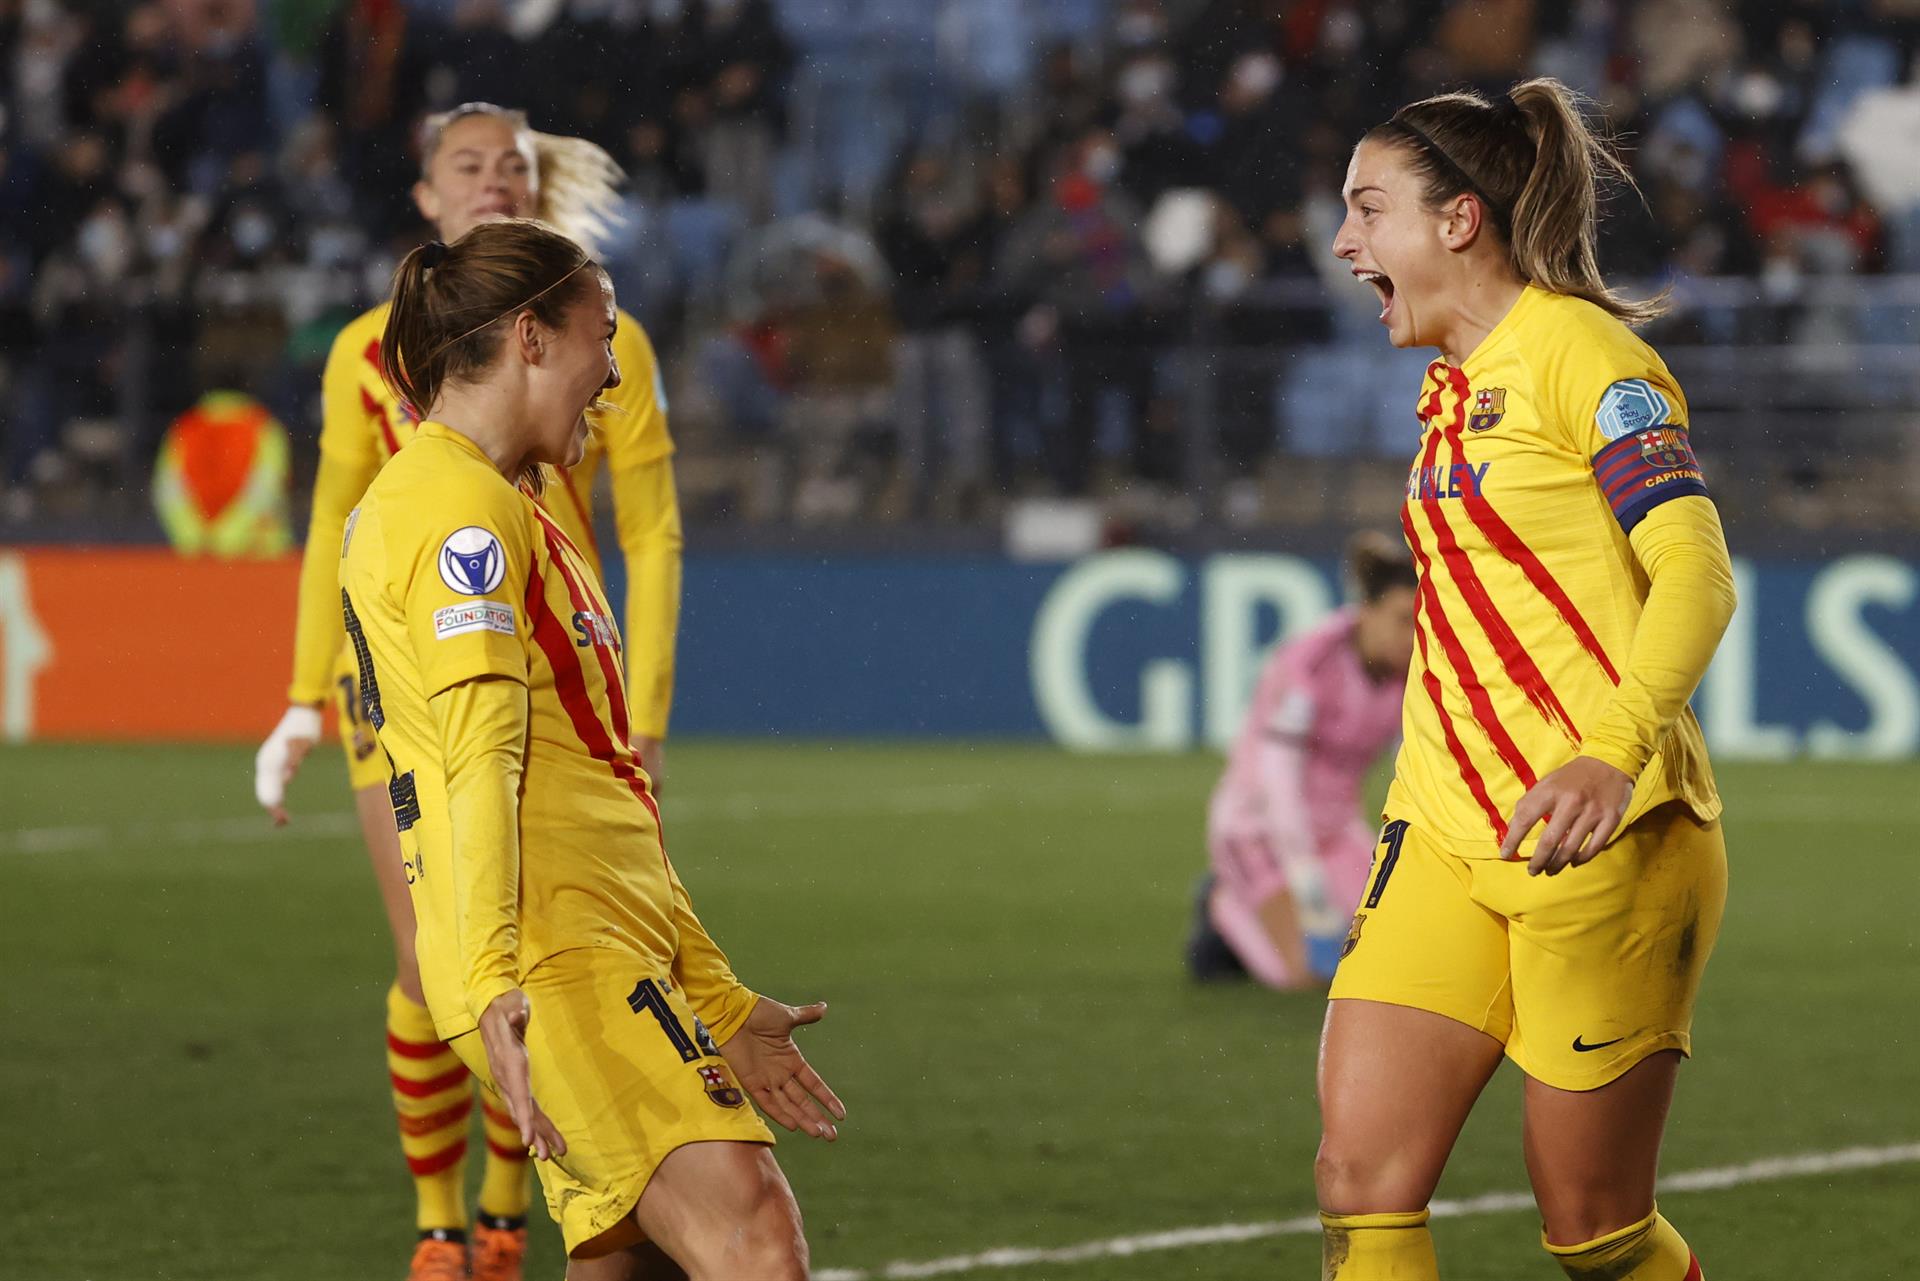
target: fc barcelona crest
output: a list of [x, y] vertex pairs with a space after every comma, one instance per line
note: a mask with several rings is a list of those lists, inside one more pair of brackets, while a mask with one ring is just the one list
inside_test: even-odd
[[1340, 959], [1344, 959], [1353, 952], [1359, 942], [1366, 917], [1365, 913], [1356, 913], [1353, 919], [1340, 953]]
[[718, 1106], [731, 1109], [741, 1107], [744, 1102], [744, 1093], [735, 1085], [726, 1067], [711, 1065], [702, 1065], [697, 1068], [709, 1098]]
[[1468, 419], [1468, 429], [1474, 432], [1483, 432], [1491, 429], [1499, 423], [1504, 415], [1506, 388], [1489, 388], [1475, 392], [1473, 410]]
[[1688, 445], [1685, 436], [1680, 430], [1670, 427], [1658, 427], [1641, 432], [1638, 437], [1641, 456], [1649, 466], [1666, 469], [1690, 466]]

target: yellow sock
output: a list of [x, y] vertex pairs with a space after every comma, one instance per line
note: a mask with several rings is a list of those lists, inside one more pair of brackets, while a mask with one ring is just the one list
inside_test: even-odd
[[527, 1213], [531, 1195], [531, 1174], [527, 1152], [507, 1110], [483, 1094], [481, 1100], [487, 1143], [487, 1153], [478, 1204], [481, 1215], [498, 1220], [523, 1219]]
[[1648, 1218], [1588, 1242], [1570, 1246], [1555, 1246], [1542, 1233], [1542, 1244], [1573, 1281], [1704, 1281], [1699, 1264], [1680, 1235], [1656, 1209]]
[[1428, 1229], [1429, 1213], [1426, 1209], [1417, 1212], [1346, 1215], [1320, 1213], [1323, 1230], [1323, 1281], [1440, 1281], [1432, 1238]]
[[464, 1163], [473, 1089], [471, 1075], [456, 1055], [436, 1036], [426, 1007], [408, 998], [395, 986], [388, 992], [386, 1031], [389, 1074], [403, 1151], [415, 1183], [419, 1230], [465, 1229]]

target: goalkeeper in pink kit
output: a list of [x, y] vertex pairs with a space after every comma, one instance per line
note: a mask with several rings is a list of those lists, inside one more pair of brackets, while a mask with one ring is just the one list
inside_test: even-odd
[[1415, 572], [1405, 547], [1381, 534], [1361, 534], [1349, 545], [1348, 574], [1353, 603], [1277, 649], [1268, 659], [1226, 769], [1210, 800], [1208, 828], [1211, 874], [1202, 881], [1187, 963], [1201, 981], [1249, 976], [1271, 988], [1311, 987], [1330, 979], [1348, 924], [1367, 881], [1377, 837], [1359, 809], [1365, 774], [1398, 736], [1406, 676], [1414, 642]]

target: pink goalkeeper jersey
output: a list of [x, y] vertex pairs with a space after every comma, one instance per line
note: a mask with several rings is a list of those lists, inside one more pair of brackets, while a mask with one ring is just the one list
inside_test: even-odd
[[[1353, 645], [1354, 611], [1345, 608], [1276, 650], [1269, 659], [1210, 805], [1209, 822], [1217, 864], [1227, 846], [1249, 837], [1310, 856], [1323, 860], [1332, 898], [1358, 898], [1373, 847], [1372, 823], [1359, 812], [1365, 774], [1400, 732], [1405, 675], [1379, 683], [1368, 675]], [[1263, 868], [1264, 859], [1238, 860], [1235, 867], [1216, 868], [1247, 899], [1257, 901], [1286, 882], [1279, 864]]]

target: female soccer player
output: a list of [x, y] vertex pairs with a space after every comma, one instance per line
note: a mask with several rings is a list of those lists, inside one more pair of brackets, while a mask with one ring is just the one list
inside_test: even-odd
[[1548, 1251], [1571, 1277], [1666, 1281], [1700, 1277], [1700, 1264], [1653, 1202], [1658, 1148], [1703, 969], [1721, 918], [1727, 877], [1719, 803], [1698, 725], [1686, 707], [1735, 605], [1728, 551], [1689, 441], [1686, 402], [1662, 360], [1627, 327], [1658, 311], [1611, 292], [1595, 266], [1597, 185], [1628, 176], [1562, 84], [1536, 78], [1496, 101], [1455, 93], [1413, 103], [1364, 136], [1351, 159], [1335, 253], [1376, 289], [1392, 343], [1437, 348], [1418, 406], [1424, 436], [1409, 478], [1402, 525], [1420, 573], [1416, 644], [1386, 827], [1331, 990], [1319, 1074], [1324, 1130], [1315, 1173], [1325, 1229], [1324, 1276], [1345, 1281], [1438, 1277], [1425, 1207], [1465, 1117], [1504, 1052], [1526, 1073], [1524, 1147]]
[[[470, 1263], [475, 1281], [519, 1281], [530, 1176], [509, 1120], [482, 1102], [488, 1145], [470, 1261], [467, 1248], [464, 1164], [473, 1090], [463, 1066], [432, 1032], [413, 955], [414, 931], [382, 760], [371, 727], [359, 717], [355, 670], [342, 638], [336, 576], [343, 523], [375, 474], [414, 434], [417, 416], [381, 379], [377, 347], [389, 313], [384, 302], [347, 325], [333, 344], [324, 375], [321, 453], [300, 586], [291, 705], [257, 757], [256, 788], [260, 802], [283, 823], [285, 786], [320, 734], [320, 708], [331, 695], [339, 697], [341, 737], [362, 830], [393, 933], [397, 974], [387, 999], [387, 1058], [401, 1143], [415, 1182], [418, 1230], [410, 1281], [465, 1277]], [[680, 583], [681, 536], [665, 413], [655, 355], [640, 326], [623, 314], [614, 347], [625, 376], [581, 463], [558, 478], [544, 498], [552, 515], [599, 574], [589, 503], [602, 458], [610, 469], [617, 527], [628, 575], [625, 633], [636, 745], [649, 776], [658, 780], [671, 691]], [[588, 142], [533, 132], [520, 112], [476, 102], [428, 120], [424, 136], [423, 170], [412, 194], [422, 215], [449, 241], [483, 221], [535, 213], [588, 244], [606, 231], [619, 170], [605, 153]]]
[[428, 407], [413, 441], [377, 475], [345, 527], [340, 599], [366, 717], [377, 733], [417, 922], [417, 959], [435, 1031], [505, 1100], [523, 1143], [531, 1146], [576, 1279], [630, 1276], [643, 1237], [694, 1278], [804, 1278], [807, 1258], [798, 1211], [748, 1094], [785, 1125], [830, 1140], [845, 1110], [793, 1045], [792, 1029], [823, 1017], [824, 1005], [795, 1010], [744, 989], [700, 924], [664, 850], [658, 811], [632, 745], [618, 633], [590, 564], [536, 494], [553, 468], [577, 465], [588, 443], [587, 409], [622, 377], [612, 353], [619, 322], [607, 276], [576, 243], [540, 223], [516, 220], [480, 224], [452, 243], [421, 246], [401, 263], [381, 352], [383, 372], [407, 403]]
[[1323, 982], [1332, 974], [1342, 933], [1361, 897], [1376, 840], [1359, 815], [1364, 774], [1398, 735], [1406, 674], [1412, 651], [1415, 575], [1405, 548], [1377, 532], [1355, 537], [1346, 558], [1353, 605], [1279, 648], [1269, 658], [1209, 809], [1208, 839], [1213, 871], [1202, 892], [1187, 960], [1196, 979], [1249, 976], [1274, 989], [1297, 989]]

